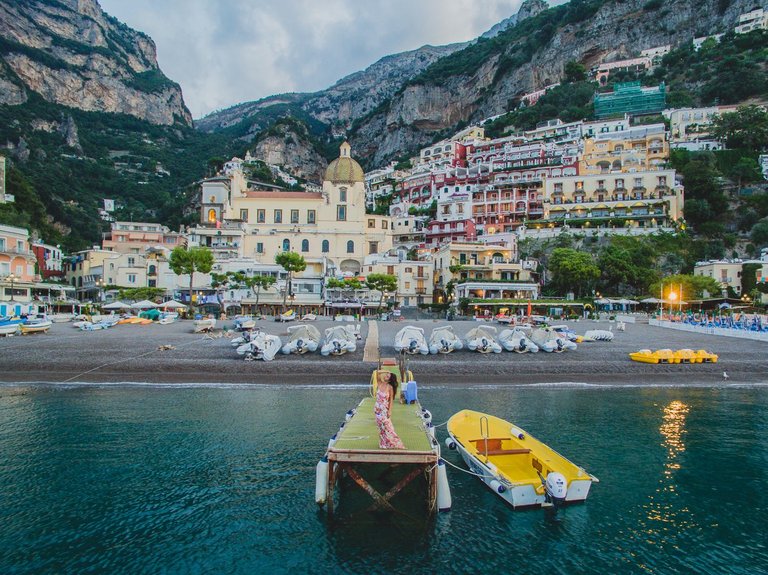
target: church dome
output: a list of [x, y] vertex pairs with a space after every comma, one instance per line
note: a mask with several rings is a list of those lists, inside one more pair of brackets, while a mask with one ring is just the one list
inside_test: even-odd
[[326, 170], [324, 180], [336, 183], [355, 183], [364, 181], [364, 173], [362, 167], [350, 156], [351, 146], [345, 141], [340, 147], [340, 157], [332, 161], [328, 166]]

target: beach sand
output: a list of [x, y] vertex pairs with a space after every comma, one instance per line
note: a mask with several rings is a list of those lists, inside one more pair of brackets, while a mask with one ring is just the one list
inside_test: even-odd
[[[278, 355], [273, 362], [245, 362], [230, 345], [230, 337], [207, 338], [194, 332], [191, 320], [167, 325], [119, 325], [107, 330], [83, 332], [66, 323], [55, 324], [48, 334], [0, 338], [0, 382], [9, 383], [207, 383], [288, 384], [322, 385], [335, 384], [366, 384], [376, 363], [362, 361], [369, 323], [361, 322], [361, 340], [356, 352], [337, 357], [323, 357], [318, 353], [295, 356]], [[410, 368], [419, 383], [457, 385], [560, 383], [566, 382], [608, 385], [729, 385], [768, 383], [768, 343], [742, 339], [684, 332], [641, 324], [627, 324], [626, 332], [617, 332], [612, 342], [593, 342], [580, 344], [577, 350], [560, 353], [517, 354], [504, 351], [500, 354], [483, 354], [463, 350], [444, 355], [410, 357]], [[627, 354], [643, 348], [704, 349], [720, 355], [718, 364], [674, 365], [655, 365], [632, 362]], [[394, 336], [401, 327], [412, 324], [424, 328], [427, 338], [434, 327], [449, 324], [460, 337], [479, 323], [471, 321], [377, 322], [380, 357], [395, 357]], [[578, 334], [590, 329], [606, 329], [616, 325], [605, 321], [567, 322]], [[263, 319], [259, 324], [266, 332], [280, 336], [285, 343], [289, 325]], [[340, 322], [319, 320], [313, 323], [321, 331]], [[159, 346], [171, 346], [175, 349], [159, 350]], [[232, 322], [222, 321], [218, 325], [231, 326]]]

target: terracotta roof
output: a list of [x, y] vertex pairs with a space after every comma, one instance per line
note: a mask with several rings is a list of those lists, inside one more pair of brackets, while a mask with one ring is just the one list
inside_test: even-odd
[[322, 199], [322, 193], [311, 192], [291, 191], [246, 191], [244, 195], [248, 198], [279, 199]]

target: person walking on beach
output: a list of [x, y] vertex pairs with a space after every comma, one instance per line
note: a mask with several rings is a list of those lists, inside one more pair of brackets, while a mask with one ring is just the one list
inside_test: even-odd
[[380, 437], [379, 445], [381, 449], [405, 449], [404, 444], [395, 431], [391, 419], [391, 411], [396, 388], [396, 378], [394, 374], [386, 371], [379, 371], [377, 374], [377, 384], [374, 408], [374, 413]]

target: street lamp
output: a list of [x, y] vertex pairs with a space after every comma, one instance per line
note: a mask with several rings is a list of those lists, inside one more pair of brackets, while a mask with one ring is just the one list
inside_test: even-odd
[[100, 302], [104, 301], [104, 289], [106, 285], [106, 283], [103, 278], [98, 278], [100, 279], [96, 280], [96, 284], [98, 291], [98, 301]]
[[670, 322], [672, 318], [673, 308], [674, 303], [677, 299], [677, 293], [673, 291], [670, 291], [669, 295], [670, 305]]

